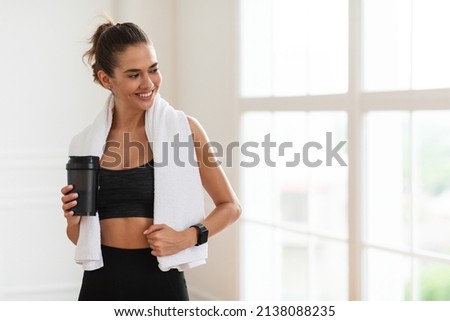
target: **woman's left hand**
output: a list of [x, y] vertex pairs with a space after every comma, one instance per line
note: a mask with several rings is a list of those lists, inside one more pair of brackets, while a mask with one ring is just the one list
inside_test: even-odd
[[154, 224], [144, 231], [144, 234], [147, 238], [149, 244], [152, 251], [152, 255], [157, 256], [166, 256], [174, 254], [194, 245], [195, 245], [196, 241], [196, 232], [195, 228], [190, 228], [184, 231], [178, 232], [173, 229], [165, 224]]

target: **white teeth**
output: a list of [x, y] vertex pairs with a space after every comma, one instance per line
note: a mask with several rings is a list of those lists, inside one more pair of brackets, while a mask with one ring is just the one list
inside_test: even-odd
[[138, 95], [143, 98], [147, 98], [151, 96], [152, 92], [148, 92], [150, 93], [138, 94]]

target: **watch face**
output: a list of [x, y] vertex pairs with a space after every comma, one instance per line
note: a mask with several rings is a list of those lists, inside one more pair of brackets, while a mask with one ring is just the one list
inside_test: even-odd
[[197, 242], [196, 246], [206, 243], [208, 239], [208, 229], [202, 224], [200, 223], [193, 226], [193, 227], [197, 228], [199, 232], [198, 235]]
[[203, 244], [207, 242], [208, 238], [208, 231], [205, 226], [203, 230], [202, 228], [200, 231], [198, 243], [201, 244]]

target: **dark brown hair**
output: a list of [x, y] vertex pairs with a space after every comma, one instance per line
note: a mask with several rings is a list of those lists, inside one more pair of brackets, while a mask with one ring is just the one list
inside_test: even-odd
[[112, 77], [114, 69], [118, 66], [117, 61], [118, 54], [122, 53], [126, 50], [128, 46], [143, 43], [152, 45], [144, 31], [132, 22], [114, 24], [111, 20], [109, 20], [99, 26], [89, 41], [92, 46], [83, 56], [92, 68], [93, 72], [94, 81], [101, 83], [97, 75], [99, 70], [103, 70], [108, 76]]

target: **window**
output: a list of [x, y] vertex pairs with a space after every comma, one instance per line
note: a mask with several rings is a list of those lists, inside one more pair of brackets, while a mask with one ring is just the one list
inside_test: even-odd
[[342, 93], [347, 91], [347, 62], [348, 34], [347, 30], [348, 12], [345, 0], [317, 0], [313, 1], [297, 0], [246, 0], [241, 2], [242, 18], [241, 47], [241, 71], [241, 91], [243, 97], [270, 96], [294, 96], [312, 94]]
[[[450, 23], [445, 14], [450, 8], [446, 0], [240, 0], [241, 74], [239, 107], [241, 112], [241, 139], [248, 147], [241, 160], [241, 194], [244, 211], [241, 228], [242, 256], [242, 300], [339, 300], [343, 299], [422, 300], [446, 300], [450, 299], [450, 197], [450, 47]], [[334, 159], [326, 159], [331, 147], [340, 146]], [[300, 155], [298, 164], [292, 166], [296, 153]]]
[[363, 58], [364, 89], [370, 91], [424, 89], [450, 87], [450, 43], [447, 39], [449, 35], [450, 23], [448, 16], [450, 5], [446, 0], [366, 0], [362, 2]]
[[[347, 152], [345, 144], [339, 149], [341, 165], [334, 159], [327, 165], [327, 145], [334, 148], [347, 139], [347, 118], [344, 112], [261, 111], [244, 113], [242, 117], [242, 141], [248, 143], [256, 143], [259, 148], [252, 151], [260, 161], [247, 167], [242, 166], [241, 175], [243, 183], [241, 191], [246, 215], [243, 227], [244, 251], [242, 262], [244, 269], [244, 299], [287, 299], [295, 300], [327, 298], [332, 299], [345, 299], [347, 292], [347, 190], [341, 187], [347, 185]], [[274, 147], [270, 150], [261, 147], [269, 135]], [[263, 273], [271, 276], [271, 279], [254, 272], [262, 269]], [[251, 164], [251, 160], [244, 156], [241, 161]], [[314, 148], [304, 148], [311, 142], [315, 143]], [[336, 267], [330, 272], [326, 267], [330, 265]], [[279, 147], [289, 143], [290, 149]]]
[[[367, 290], [369, 297], [383, 299], [383, 295], [389, 295], [396, 299], [428, 300], [433, 299], [449, 299], [448, 294], [450, 276], [445, 276], [444, 272], [450, 269], [447, 259], [450, 255], [450, 236], [448, 232], [450, 228], [450, 146], [450, 111], [385, 111], [367, 113], [367, 186], [365, 247], [369, 264], [366, 272], [368, 281]], [[394, 284], [389, 294], [381, 290], [389, 284]]]

